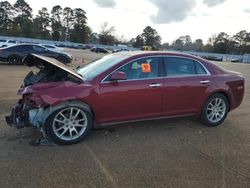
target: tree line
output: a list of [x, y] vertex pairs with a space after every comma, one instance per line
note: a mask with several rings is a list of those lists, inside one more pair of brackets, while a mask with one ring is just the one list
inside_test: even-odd
[[209, 38], [207, 44], [204, 44], [202, 40], [198, 39], [193, 42], [192, 41], [190, 36], [188, 35], [179, 37], [178, 39], [174, 41], [171, 45], [167, 44], [163, 44], [166, 48], [171, 49], [183, 51], [190, 51], [205, 52], [209, 52], [227, 54], [249, 54], [250, 52], [250, 32], [245, 31], [247, 30], [242, 30], [235, 34], [236, 35], [230, 36], [224, 32], [222, 32]]
[[43, 7], [38, 11], [37, 15], [33, 16], [33, 11], [29, 4], [24, 0], [18, 0], [12, 5], [7, 1], [0, 1], [0, 35], [6, 36], [23, 37], [42, 39], [46, 39], [58, 41], [67, 41], [81, 43], [92, 43], [108, 45], [120, 44], [124, 44], [138, 48], [145, 46], [151, 46], [155, 49], [168, 49], [182, 51], [212, 52], [217, 53], [242, 54], [250, 53], [250, 32], [243, 30], [230, 37], [226, 32], [222, 32], [209, 38], [208, 42], [205, 44], [200, 38], [193, 41], [189, 35], [181, 36], [170, 44], [168, 43], [161, 43], [161, 38], [157, 31], [150, 26], [145, 27], [141, 34], [138, 35], [134, 38], [127, 40], [123, 35], [119, 36], [115, 35], [115, 26], [109, 26], [107, 22], [102, 24], [101, 24], [99, 33], [94, 33], [88, 25], [86, 13], [83, 9], [79, 8], [72, 9], [69, 7], [62, 7], [59, 5], [54, 6], [50, 11], [47, 8]]
[[62, 41], [83, 42], [81, 43], [87, 42], [90, 38], [92, 33], [90, 28], [87, 24], [87, 20], [86, 13], [83, 9], [79, 8], [72, 9], [69, 7], [62, 8], [60, 5], [54, 6], [50, 12], [49, 12], [47, 8], [43, 7], [39, 10], [37, 15], [34, 17], [32, 16], [33, 11], [29, 4], [24, 1], [26, 0], [18, 0], [12, 5], [7, 1], [0, 1], [0, 35], [8, 36], [23, 37], [35, 38], [42, 39], [48, 39]]

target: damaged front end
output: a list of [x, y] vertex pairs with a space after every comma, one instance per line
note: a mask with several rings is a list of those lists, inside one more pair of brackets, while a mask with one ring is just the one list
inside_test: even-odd
[[23, 101], [21, 98], [16, 105], [12, 108], [11, 113], [10, 115], [5, 117], [6, 121], [9, 126], [18, 128], [19, 129], [24, 128], [26, 126], [30, 126], [29, 119], [29, 109], [27, 109], [23, 103]]
[[[12, 109], [10, 115], [5, 117], [6, 121], [9, 126], [18, 128], [18, 129], [26, 127], [34, 127], [41, 128], [43, 125], [48, 115], [51, 111], [51, 103], [57, 100], [57, 93], [52, 89], [59, 89], [58, 94], [63, 93], [65, 84], [69, 83], [73, 84], [73, 83], [77, 84], [83, 82], [82, 78], [78, 75], [70, 68], [53, 59], [40, 56], [32, 54], [26, 57], [23, 61], [24, 64], [30, 67], [34, 66], [39, 69], [37, 73], [30, 72], [25, 78], [23, 85], [18, 91], [18, 95], [23, 96], [18, 102]], [[51, 95], [46, 94], [47, 91], [51, 91]]]
[[11, 113], [10, 115], [5, 117], [7, 124], [12, 127], [17, 127], [15, 128], [20, 129], [26, 127], [35, 127], [39, 128], [42, 126], [44, 114], [47, 105], [41, 103], [41, 99], [34, 98], [34, 94], [25, 94], [22, 99], [19, 99], [18, 103], [12, 108]]

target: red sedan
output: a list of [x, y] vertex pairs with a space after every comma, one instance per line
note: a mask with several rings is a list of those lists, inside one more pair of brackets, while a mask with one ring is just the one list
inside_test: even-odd
[[31, 72], [25, 77], [23, 86], [17, 91], [22, 97], [12, 110], [11, 115], [6, 118], [7, 123], [18, 128], [22, 128], [28, 126], [34, 126], [42, 130], [45, 135], [51, 140], [58, 144], [71, 144], [76, 143], [82, 140], [92, 128], [98, 128], [106, 125], [137, 121], [139, 121], [184, 116], [193, 116], [199, 118], [204, 125], [212, 127], [223, 123], [228, 113], [240, 105], [244, 95], [244, 78], [240, 73], [228, 71], [217, 66], [201, 58], [183, 54], [162, 52], [122, 52], [103, 57], [102, 59], [95, 61], [75, 70], [52, 59], [46, 57], [35, 55], [31, 55], [24, 59], [24, 63], [29, 66], [36, 66], [40, 71], [36, 73]]

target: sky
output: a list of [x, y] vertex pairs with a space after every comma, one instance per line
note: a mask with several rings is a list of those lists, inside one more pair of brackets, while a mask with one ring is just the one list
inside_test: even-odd
[[[250, 33], [250, 0], [38, 0], [25, 0], [33, 9], [35, 15], [41, 7], [47, 7], [49, 12], [54, 5], [61, 5], [61, 7], [81, 8], [87, 12], [88, 24], [92, 29], [93, 31], [98, 33], [100, 30], [100, 25], [107, 21], [109, 26], [115, 26], [116, 30], [115, 34], [119, 37], [123, 35], [127, 39], [135, 38], [137, 35], [141, 34], [144, 28], [149, 25], [157, 30], [157, 31], [162, 38], [162, 43], [168, 42], [171, 43], [179, 37], [185, 35], [190, 35], [193, 40], [200, 38], [206, 43], [209, 37], [220, 32], [225, 32], [232, 35], [242, 30], [246, 30]], [[8, 0], [12, 5], [17, 0]]]

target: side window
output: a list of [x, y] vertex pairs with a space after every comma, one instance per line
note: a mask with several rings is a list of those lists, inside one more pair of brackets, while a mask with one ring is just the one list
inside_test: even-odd
[[164, 61], [165, 63], [165, 68], [167, 76], [191, 75], [196, 74], [195, 66], [194, 61], [187, 59], [183, 58], [171, 57], [166, 57]]
[[23, 45], [22, 47], [22, 51], [25, 52], [30, 52], [32, 49], [32, 47], [28, 45]]
[[13, 43], [13, 44], [17, 42], [15, 41], [10, 41], [12, 40], [8, 41], [8, 43]]
[[117, 70], [123, 72], [126, 74], [128, 80], [139, 79], [154, 78], [159, 77], [159, 67], [158, 58], [144, 58], [146, 59], [141, 59], [130, 63]]
[[205, 70], [200, 63], [190, 59], [174, 57], [166, 57], [165, 59], [164, 57], [165, 67], [165, 71], [168, 77], [169, 76], [179, 76], [192, 75], [203, 74], [207, 74]]
[[197, 74], [202, 75], [203, 75], [207, 74], [206, 70], [204, 68], [200, 63], [196, 62], [195, 63]]
[[21, 52], [23, 47], [24, 46], [19, 45], [21, 46], [17, 46], [9, 47], [8, 49], [12, 52]]
[[38, 53], [41, 53], [45, 51], [45, 48], [38, 46], [33, 46], [33, 50]]

